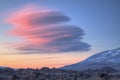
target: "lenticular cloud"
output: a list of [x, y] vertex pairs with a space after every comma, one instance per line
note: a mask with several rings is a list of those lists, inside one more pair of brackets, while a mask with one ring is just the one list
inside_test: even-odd
[[35, 7], [31, 6], [33, 7], [25, 7], [21, 9], [16, 11], [10, 15], [10, 16], [7, 20], [8, 23], [13, 25], [13, 28], [8, 32], [12, 35], [23, 38], [23, 41], [19, 43], [15, 43], [15, 45], [13, 47], [21, 51], [33, 52], [44, 53], [60, 53], [64, 52], [81, 51], [85, 51], [89, 50], [90, 46], [90, 45], [81, 41], [83, 37], [84, 33], [84, 32], [81, 28], [74, 25], [69, 25], [68, 23], [70, 20], [70, 18], [62, 13], [54, 10], [40, 10], [34, 6]]

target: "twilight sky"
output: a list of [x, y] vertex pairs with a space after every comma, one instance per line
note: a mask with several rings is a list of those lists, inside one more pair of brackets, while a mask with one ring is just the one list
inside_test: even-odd
[[120, 47], [120, 22], [119, 24], [120, 18], [120, 1], [118, 0], [63, 0], [59, 1], [55, 0], [35, 0], [37, 1], [29, 0], [18, 0], [20, 1], [14, 0], [9, 1], [7, 0], [1, 0], [0, 3], [0, 60], [0, 66], [8, 66], [17, 68], [24, 67], [24, 68], [29, 67], [34, 68], [46, 66], [51, 67], [58, 67], [78, 62], [79, 61], [83, 60], [93, 54], [102, 51], [115, 48]]

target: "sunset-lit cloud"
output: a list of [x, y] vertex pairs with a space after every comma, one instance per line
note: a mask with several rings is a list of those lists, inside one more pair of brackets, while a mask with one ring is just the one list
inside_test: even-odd
[[46, 10], [39, 9], [38, 7], [34, 6], [28, 6], [21, 8], [22, 9], [16, 11], [12, 13], [8, 19], [6, 20], [7, 22], [8, 23], [13, 25], [12, 29], [9, 32], [10, 35], [14, 35], [15, 36], [20, 37], [24, 40], [22, 42], [12, 43], [12, 47], [21, 51], [31, 52], [46, 53], [58, 53], [65, 52], [82, 51], [87, 51], [90, 49], [90, 45], [84, 42], [82, 42], [82, 37], [83, 39], [84, 32], [81, 28], [74, 25], [71, 25], [66, 22], [69, 22], [71, 19], [69, 17], [62, 13], [58, 11], [46, 9]]

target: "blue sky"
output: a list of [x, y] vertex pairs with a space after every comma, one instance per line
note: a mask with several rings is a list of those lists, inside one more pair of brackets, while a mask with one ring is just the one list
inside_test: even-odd
[[[9, 0], [0, 0], [0, 57], [1, 61], [0, 62], [0, 66], [8, 66], [18, 68], [22, 67], [23, 68], [29, 67], [34, 68], [36, 68], [45, 66], [52, 67], [58, 67], [67, 65], [72, 64], [85, 59], [91, 55], [101, 51], [107, 50], [120, 47], [120, 0], [58, 0]], [[10, 16], [10, 15], [16, 11], [19, 11], [21, 8], [25, 10], [27, 9], [23, 7], [29, 4], [34, 5], [36, 5], [41, 7], [45, 7], [45, 9], [51, 10], [51, 9], [55, 11], [51, 13], [54, 13], [58, 16], [62, 16], [62, 18], [68, 18], [72, 19], [69, 21], [68, 19], [68, 24], [71, 25], [76, 25], [69, 28], [66, 28], [66, 26], [56, 28], [55, 29], [59, 31], [58, 28], [60, 28], [60, 32], [62, 32], [61, 29], [64, 32], [68, 31], [69, 35], [60, 35], [58, 36], [68, 37], [71, 35], [74, 35], [70, 40], [71, 41], [71, 39], [76, 47], [76, 43], [80, 43], [83, 47], [80, 51], [88, 48], [89, 47], [85, 48], [87, 44], [91, 45], [91, 50], [83, 52], [78, 52], [79, 51], [79, 47], [70, 48], [66, 50], [64, 50], [64, 52], [60, 54], [37, 54], [25, 55], [24, 52], [20, 52], [20, 50], [15, 49], [9, 45], [7, 44], [15, 43], [19, 43], [19, 41], [23, 41], [24, 40], [19, 37], [21, 36], [8, 35], [8, 31], [12, 30], [16, 26], [5, 22]], [[58, 39], [57, 41], [53, 42], [52, 41], [51, 47], [47, 47], [51, 45], [48, 45], [40, 48], [46, 51], [46, 47], [49, 52], [49, 48], [56, 49], [63, 47], [62, 49], [67, 46], [68, 47], [72, 45], [67, 43], [65, 44], [61, 44], [61, 46], [58, 46], [59, 45], [54, 42], [59, 42], [63, 40]], [[43, 19], [45, 19], [53, 14], [49, 14], [50, 12], [47, 13], [47, 17], [43, 15]], [[78, 37], [81, 37], [80, 41], [75, 42]], [[34, 51], [34, 45], [37, 50], [37, 46], [32, 44], [32, 48]], [[80, 30], [83, 30], [85, 34], [86, 35], [82, 36], [82, 31]], [[63, 13], [65, 15], [60, 15], [59, 12]], [[68, 38], [63, 38], [64, 41]], [[34, 43], [35, 39], [32, 38]], [[65, 52], [65, 51], [69, 51], [70, 53]], [[53, 16], [52, 15], [53, 19], [56, 17]], [[72, 33], [73, 30], [72, 29], [76, 30]], [[18, 31], [19, 35], [21, 35], [20, 31], [19, 33]], [[71, 52], [77, 50], [77, 52]], [[25, 44], [24, 43], [20, 45], [20, 46]], [[51, 30], [52, 29], [54, 29], [52, 26]], [[64, 28], [67, 29], [67, 30], [64, 30]], [[60, 22], [59, 20], [58, 18], [58, 22]], [[53, 45], [57, 45], [57, 48], [56, 47], [56, 46]], [[9, 54], [5, 53], [10, 53], [10, 56]], [[58, 13], [55, 12], [58, 11]], [[72, 39], [75, 38], [77, 38], [76, 39]], [[27, 47], [29, 47], [28, 44]], [[46, 19], [45, 22], [46, 24]], [[49, 30], [48, 33], [50, 32]], [[24, 35], [27, 36], [29, 35]], [[14, 53], [16, 54], [11, 54]], [[18, 54], [21, 53], [23, 54]]]
[[0, 38], [2, 41], [15, 39], [17, 38], [12, 39], [14, 38], [10, 36], [4, 37], [6, 36], [5, 31], [8, 30], [8, 29], [10, 25], [3, 23], [2, 20], [4, 20], [6, 18], [7, 14], [7, 12], [9, 13], [10, 11], [18, 8], [27, 4], [36, 4], [42, 6], [44, 6], [48, 8], [53, 9], [60, 11], [64, 13], [72, 19], [71, 21], [71, 25], [72, 24], [79, 26], [84, 30], [86, 35], [84, 37], [83, 41], [88, 43], [92, 45], [92, 49], [95, 50], [104, 50], [119, 47], [120, 41], [120, 36], [119, 38], [120, 30], [120, 22], [119, 24], [120, 18], [120, 1], [118, 0], [75, 0], [77, 1], [71, 0], [63, 0], [59, 1], [55, 0], [44, 0], [46, 1], [40, 0], [35, 0], [37, 1], [29, 0], [18, 0], [20, 1], [14, 0], [9, 1], [7, 0], [1, 0], [0, 6], [1, 5], [0, 9], [1, 15], [4, 15], [4, 12], [6, 16], [0, 16], [1, 19], [0, 20], [1, 27], [0, 32], [1, 33]]

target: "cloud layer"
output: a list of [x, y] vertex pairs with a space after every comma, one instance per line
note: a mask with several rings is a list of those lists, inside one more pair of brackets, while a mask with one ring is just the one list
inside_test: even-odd
[[66, 23], [70, 21], [70, 18], [62, 13], [59, 12], [54, 10], [40, 10], [36, 7], [35, 6], [29, 7], [31, 6], [27, 7], [29, 6], [23, 8], [19, 10], [18, 10], [12, 14], [11, 15], [7, 21], [9, 23], [13, 25], [14, 27], [8, 32], [12, 35], [16, 35], [15, 36], [23, 38], [23, 42], [18, 43], [13, 46], [15, 48], [22, 51], [30, 52], [47, 53], [59, 53], [64, 52], [81, 51], [86, 51], [90, 49], [90, 45], [81, 41], [83, 37], [84, 33], [84, 32], [81, 28], [74, 25], [68, 25], [70, 24]]

